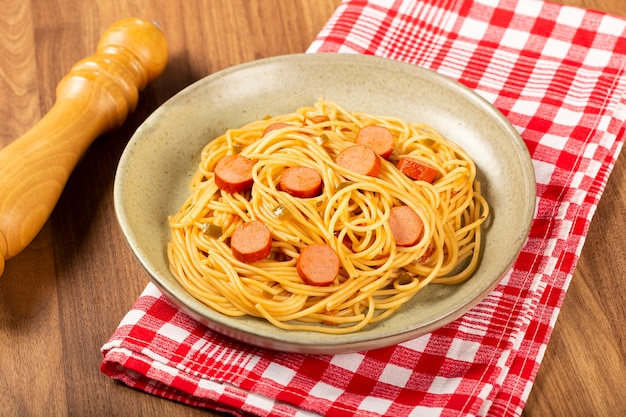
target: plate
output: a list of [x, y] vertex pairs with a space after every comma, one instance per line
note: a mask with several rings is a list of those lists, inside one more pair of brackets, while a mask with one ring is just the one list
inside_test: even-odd
[[[458, 82], [427, 69], [371, 55], [334, 54], [295, 54], [264, 59], [229, 68], [202, 79], [186, 88], [158, 108], [135, 132], [120, 159], [114, 186], [114, 205], [119, 224], [132, 251], [157, 287], [175, 304], [190, 316], [217, 332], [248, 344], [281, 351], [318, 354], [334, 354], [373, 349], [403, 342], [439, 328], [458, 318], [483, 299], [508, 272], [526, 240], [535, 207], [535, 177], [529, 153], [520, 136], [505, 117], [487, 101]], [[483, 254], [478, 269], [469, 280], [456, 286], [429, 285], [388, 319], [352, 334], [336, 335], [278, 329], [262, 319], [253, 317], [231, 318], [212, 310], [188, 294], [169, 273], [166, 246], [169, 239], [168, 216], [176, 212], [188, 195], [188, 185], [200, 159], [200, 151], [206, 143], [226, 130], [266, 116], [290, 113], [301, 106], [314, 104], [318, 98], [330, 99], [349, 110], [399, 117], [411, 122], [426, 122], [465, 149], [476, 163], [483, 192], [491, 208], [490, 218], [484, 226]]]

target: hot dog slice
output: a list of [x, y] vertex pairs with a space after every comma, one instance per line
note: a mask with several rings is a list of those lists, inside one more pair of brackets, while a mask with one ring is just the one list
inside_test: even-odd
[[301, 252], [296, 264], [297, 272], [304, 282], [310, 285], [321, 286], [326, 286], [332, 284], [338, 273], [340, 264], [339, 257], [331, 247], [325, 244], [313, 244], [304, 248]]
[[289, 124], [282, 122], [278, 122], [271, 124], [266, 127], [263, 133], [264, 136], [270, 132], [274, 130], [280, 129], [286, 127], [293, 126]]
[[270, 254], [272, 246], [272, 240], [270, 230], [265, 224], [258, 220], [254, 220], [243, 224], [237, 227], [233, 232], [231, 239], [231, 250], [234, 257], [242, 262], [249, 263], [253, 263], [266, 258]]
[[419, 180], [428, 182], [432, 183], [438, 171], [434, 168], [424, 163], [413, 158], [407, 157], [401, 157], [396, 165], [398, 169], [402, 172], [407, 176], [415, 180]]
[[360, 129], [355, 139], [355, 143], [371, 147], [377, 154], [386, 159], [392, 154], [395, 146], [395, 140], [393, 135], [390, 130], [383, 126], [375, 125], [369, 125]]
[[328, 121], [331, 119], [326, 115], [317, 115], [307, 118], [314, 124], [323, 123]]
[[217, 162], [214, 172], [215, 174], [215, 183], [220, 189], [230, 193], [242, 192], [251, 188], [253, 184], [252, 172], [254, 164], [250, 159], [240, 155], [227, 155]]
[[369, 146], [365, 145], [355, 144], [345, 149], [338, 154], [336, 158], [337, 164], [356, 173], [375, 177], [379, 174], [381, 167], [381, 162], [379, 157]]
[[317, 196], [321, 194], [323, 187], [322, 177], [315, 169], [303, 166], [294, 166], [286, 169], [281, 176], [279, 184], [279, 188], [295, 197], [304, 198], [309, 198]]
[[423, 234], [423, 223], [421, 219], [413, 209], [407, 206], [396, 206], [391, 209], [388, 221], [390, 227], [396, 244], [397, 246], [406, 247], [416, 245]]

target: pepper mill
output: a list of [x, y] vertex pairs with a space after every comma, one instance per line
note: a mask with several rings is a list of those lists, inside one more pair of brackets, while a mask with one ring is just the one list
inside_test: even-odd
[[95, 54], [76, 63], [57, 85], [55, 103], [45, 116], [22, 136], [0, 150], [0, 275], [4, 272], [5, 261], [21, 252], [37, 235], [51, 214], [71, 173], [79, 159], [96, 138], [121, 126], [129, 113], [135, 110], [140, 91], [159, 76], [165, 68], [168, 58], [168, 48], [166, 39], [160, 28], [153, 23], [142, 19], [128, 18], [115, 23], [107, 29], [100, 39]]

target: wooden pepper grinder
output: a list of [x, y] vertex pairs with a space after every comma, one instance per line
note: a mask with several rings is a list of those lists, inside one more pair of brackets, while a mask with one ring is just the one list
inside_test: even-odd
[[102, 35], [94, 55], [78, 62], [59, 83], [56, 90], [56, 101], [52, 108], [34, 127], [0, 151], [0, 276], [4, 270], [5, 260], [15, 256], [31, 242], [45, 224], [57, 202], [69, 176], [80, 158], [92, 142], [99, 136], [121, 126], [128, 114], [136, 108], [139, 92], [162, 73], [168, 61], [168, 46], [162, 31], [153, 23], [141, 19], [127, 18], [115, 23]]

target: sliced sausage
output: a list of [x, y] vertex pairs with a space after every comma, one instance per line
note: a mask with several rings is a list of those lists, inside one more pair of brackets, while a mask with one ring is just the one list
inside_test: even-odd
[[231, 239], [231, 250], [234, 257], [242, 262], [249, 263], [253, 263], [268, 257], [271, 251], [272, 245], [272, 240], [269, 228], [261, 221], [255, 220], [243, 224], [237, 227], [233, 232]]
[[331, 247], [325, 244], [313, 244], [306, 247], [301, 251], [296, 264], [297, 272], [304, 282], [310, 285], [321, 286], [331, 285], [338, 274], [340, 262], [337, 254]]
[[321, 175], [314, 169], [306, 166], [295, 166], [286, 169], [281, 176], [279, 183], [279, 188], [295, 197], [304, 198], [310, 198], [320, 195], [323, 189], [323, 183]]
[[216, 185], [222, 190], [231, 193], [243, 192], [251, 188], [253, 184], [252, 172], [254, 164], [250, 159], [240, 155], [227, 155], [220, 160], [216, 165], [214, 172]]
[[424, 163], [413, 158], [407, 157], [401, 157], [396, 165], [398, 169], [406, 175], [414, 180], [419, 180], [427, 182], [432, 183], [437, 174], [438, 171], [434, 168]]
[[391, 131], [384, 126], [374, 125], [369, 125], [360, 129], [355, 139], [355, 143], [369, 146], [380, 156], [386, 159], [391, 155], [395, 147], [395, 139]]
[[281, 122], [277, 122], [271, 124], [266, 127], [263, 133], [264, 136], [270, 132], [274, 130], [292, 126], [292, 125], [287, 123]]
[[[348, 235], [344, 235], [342, 242], [345, 247], [351, 251], [353, 251], [353, 245], [352, 241]], [[337, 237], [339, 236], [339, 232], [337, 231], [334, 232], [335, 237]]]
[[311, 123], [316, 124], [327, 122], [331, 119], [326, 115], [316, 115], [308, 118], [311, 122]]
[[369, 146], [365, 145], [356, 144], [351, 146], [350, 146], [339, 153], [336, 158], [337, 164], [356, 173], [375, 177], [379, 174], [381, 167], [381, 162], [379, 157]]
[[418, 243], [423, 233], [423, 223], [421, 219], [413, 209], [407, 206], [394, 206], [391, 209], [388, 221], [390, 227], [396, 244], [398, 246], [405, 247], [412, 246]]

